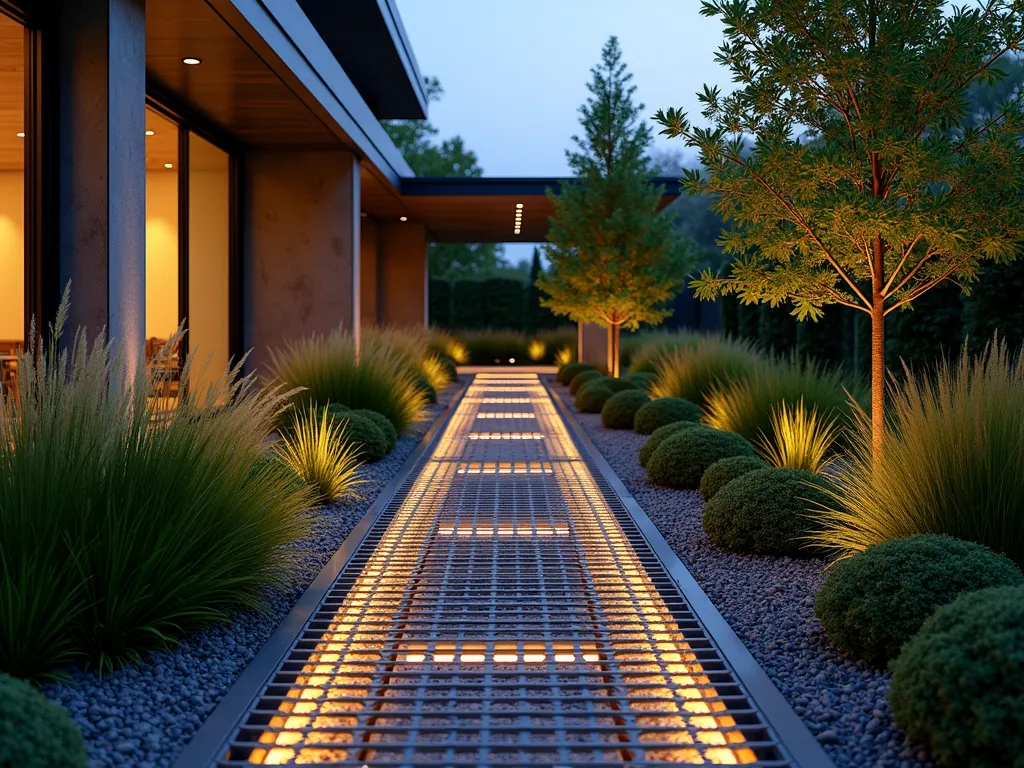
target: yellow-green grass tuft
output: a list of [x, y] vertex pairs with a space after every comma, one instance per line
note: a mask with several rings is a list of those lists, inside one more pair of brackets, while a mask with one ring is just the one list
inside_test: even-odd
[[278, 456], [315, 494], [319, 502], [326, 504], [342, 498], [356, 495], [355, 488], [364, 481], [358, 478], [357, 469], [360, 465], [359, 450], [345, 439], [345, 426], [331, 415], [327, 408], [317, 408], [309, 403], [295, 414], [293, 426], [283, 437], [277, 447]]

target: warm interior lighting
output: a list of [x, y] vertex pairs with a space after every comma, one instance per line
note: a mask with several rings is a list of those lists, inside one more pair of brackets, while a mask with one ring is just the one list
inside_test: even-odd
[[182, 63], [192, 66], [201, 64], [202, 60], [196, 57], [185, 57], [182, 59]]
[[408, 220], [407, 216], [400, 216], [399, 219], [401, 222], [405, 222]]
[[151, 130], [146, 130], [145, 133], [146, 136], [151, 136], [155, 135], [155, 131]]
[[522, 209], [524, 206], [524, 204], [522, 203], [517, 203], [516, 206], [517, 209]]
[[19, 138], [25, 138], [26, 134], [23, 132], [19, 132], [15, 135]]
[[514, 357], [508, 359], [510, 364], [514, 364], [516, 361]]
[[164, 166], [167, 169], [171, 169], [173, 168], [173, 164], [168, 162], [169, 163], [165, 163]]

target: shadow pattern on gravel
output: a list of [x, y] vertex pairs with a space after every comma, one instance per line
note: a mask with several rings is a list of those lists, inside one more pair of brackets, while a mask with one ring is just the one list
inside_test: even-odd
[[312, 534], [295, 544], [298, 566], [279, 583], [268, 589], [264, 613], [239, 613], [233, 620], [191, 635], [175, 648], [151, 655], [139, 666], [124, 668], [102, 678], [77, 670], [72, 672], [70, 682], [45, 686], [44, 694], [67, 709], [83, 732], [92, 767], [127, 766], [134, 768], [161, 768], [170, 766], [262, 646], [407, 459], [435, 419], [459, 389], [455, 384], [438, 394], [439, 404], [430, 406], [423, 421], [414, 424], [409, 434], [402, 437], [390, 454], [377, 463], [365, 465], [358, 470], [364, 482], [358, 489], [361, 499], [342, 501], [316, 511]]
[[[703, 501], [697, 492], [662, 488], [649, 484], [636, 452], [647, 438], [628, 430], [612, 430], [602, 427], [599, 414], [575, 414], [585, 431], [688, 569], [766, 673], [823, 746], [838, 768], [934, 768], [922, 748], [905, 740], [901, 731], [893, 724], [887, 700], [890, 675], [852, 661], [827, 646], [826, 638], [813, 612], [814, 595], [824, 579], [825, 560], [738, 555], [717, 549], [708, 541], [701, 524]], [[554, 384], [553, 388], [570, 411], [576, 413], [566, 387]]]

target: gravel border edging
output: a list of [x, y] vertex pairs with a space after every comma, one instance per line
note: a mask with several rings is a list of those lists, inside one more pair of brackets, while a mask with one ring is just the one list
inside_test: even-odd
[[102, 678], [76, 669], [68, 682], [44, 686], [46, 696], [66, 708], [83, 733], [92, 767], [122, 766], [136, 768], [164, 768], [171, 765], [330, 558], [403, 465], [438, 416], [461, 389], [458, 382], [438, 394], [438, 403], [429, 407], [422, 422], [417, 422], [382, 461], [359, 468], [365, 483], [359, 487], [361, 499], [341, 501], [317, 511], [314, 531], [296, 544], [299, 567], [267, 592], [266, 610], [262, 613], [239, 613], [233, 621], [214, 626], [185, 638], [179, 646], [151, 655], [139, 666], [123, 668]]
[[819, 741], [838, 768], [932, 768], [926, 754], [916, 745], [907, 743], [892, 722], [886, 698], [890, 676], [852, 661], [828, 647], [813, 610], [814, 595], [824, 578], [824, 561], [738, 555], [718, 550], [709, 543], [701, 527], [702, 501], [696, 491], [678, 491], [650, 485], [635, 453], [647, 438], [627, 430], [608, 430], [601, 425], [599, 414], [577, 414], [565, 387], [551, 381], [552, 390], [575, 416], [580, 425], [768, 676]]

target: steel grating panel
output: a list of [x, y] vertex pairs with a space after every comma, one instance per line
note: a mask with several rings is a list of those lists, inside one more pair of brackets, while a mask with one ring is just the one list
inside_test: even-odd
[[435, 446], [374, 525], [227, 744], [220, 766], [306, 764], [358, 766], [747, 764], [790, 767], [792, 761], [613, 492], [577, 448], [538, 377], [477, 374]]

